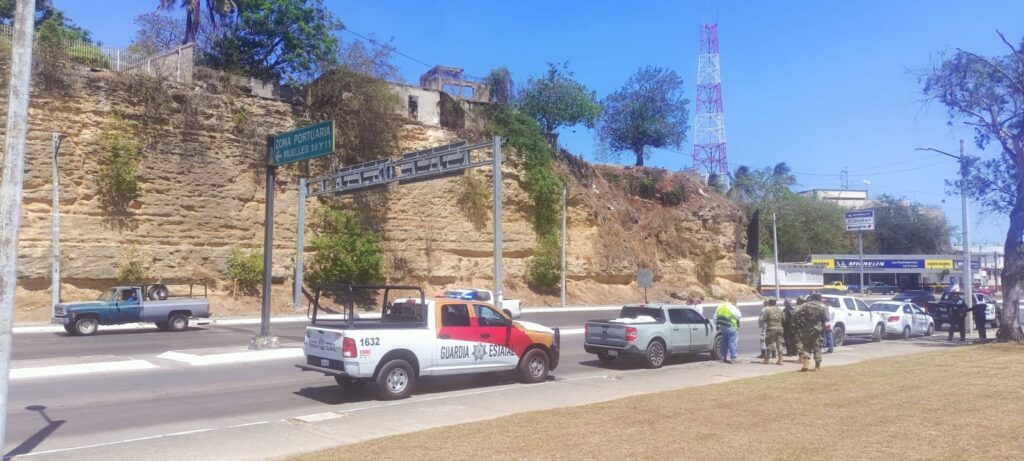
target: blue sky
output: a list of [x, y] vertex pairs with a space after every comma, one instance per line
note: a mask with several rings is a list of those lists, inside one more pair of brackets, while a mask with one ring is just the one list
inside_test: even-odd
[[[913, 149], [924, 145], [955, 153], [960, 138], [968, 139], [968, 152], [977, 154], [970, 131], [958, 125], [949, 127], [943, 106], [923, 103], [915, 71], [929, 66], [941, 53], [963, 48], [988, 56], [1007, 52], [994, 32], [998, 29], [1016, 44], [1024, 37], [1024, 2], [1011, 0], [963, 1], [792, 1], [788, 2], [708, 1], [545, 1], [488, 2], [452, 1], [325, 1], [328, 6], [352, 31], [385, 39], [392, 38], [399, 51], [420, 61], [463, 67], [469, 75], [484, 76], [492, 67], [508, 66], [518, 86], [544, 71], [548, 62], [568, 61], [577, 78], [602, 97], [616, 90], [638, 67], [650, 64], [673, 68], [685, 79], [687, 96], [693, 100], [698, 26], [703, 20], [719, 22], [727, 144], [731, 169], [742, 164], [761, 167], [785, 160], [796, 173], [801, 188], [838, 188], [840, 170], [848, 168], [850, 189], [867, 188], [872, 196], [885, 193], [944, 208], [949, 223], [960, 226], [960, 197], [946, 195], [943, 181], [956, 176], [956, 160]], [[134, 16], [154, 10], [158, 0], [106, 0], [101, 9], [89, 0], [54, 0], [55, 4], [107, 46], [127, 46], [135, 33]], [[973, 243], [1002, 243], [1007, 225], [1007, 217], [972, 212]], [[563, 130], [560, 141], [571, 150], [592, 159], [595, 143], [593, 131], [580, 127]], [[689, 143], [682, 149], [655, 152], [647, 164], [675, 170], [691, 165]], [[412, 59], [394, 57], [406, 82], [414, 82], [428, 68]], [[343, 40], [358, 40], [353, 34], [342, 33]]]

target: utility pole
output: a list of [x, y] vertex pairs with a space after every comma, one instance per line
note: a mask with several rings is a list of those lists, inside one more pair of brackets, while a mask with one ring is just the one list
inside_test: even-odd
[[17, 273], [17, 259], [24, 176], [25, 153], [28, 125], [28, 111], [30, 92], [35, 5], [35, 0], [18, 0], [15, 7], [11, 56], [11, 76], [9, 82], [9, 104], [6, 127], [4, 164], [0, 189], [0, 447], [4, 446], [6, 431], [10, 366], [13, 337], [12, 331]]
[[[958, 160], [960, 168], [960, 192], [962, 205], [963, 251], [961, 290], [968, 307], [973, 307], [973, 281], [971, 273], [971, 262], [969, 214], [966, 185], [968, 174], [964, 141], [960, 139], [960, 151], [959, 156], [930, 147], [922, 147], [914, 149], [932, 151]], [[972, 316], [968, 315], [965, 322], [965, 331], [971, 331], [972, 325]]]
[[52, 192], [52, 267], [51, 280], [52, 282], [51, 309], [59, 303], [61, 298], [61, 287], [60, 264], [61, 260], [60, 239], [60, 209], [59, 186], [59, 165], [58, 160], [62, 134], [53, 131], [52, 136], [53, 153]]
[[503, 300], [503, 251], [502, 228], [502, 158], [501, 145], [502, 139], [494, 135], [493, 140], [493, 234], [494, 241], [493, 246], [493, 269], [495, 302], [497, 307], [501, 307]]
[[566, 303], [566, 244], [567, 228], [566, 224], [567, 204], [567, 189], [563, 186], [562, 203], [562, 213], [561, 258], [561, 290], [560, 303], [561, 307], [565, 307]]
[[[971, 246], [966, 185], [968, 175], [964, 141], [960, 139], [960, 154], [959, 158], [960, 166], [960, 190], [962, 205], [963, 245], [963, 288], [964, 298], [967, 304], [968, 308], [972, 308], [974, 304], [973, 291], [973, 283], [971, 263], [971, 255], [970, 244]], [[965, 330], [969, 333], [972, 329], [972, 315], [967, 315], [965, 321]]]
[[778, 256], [777, 230], [776, 223], [776, 213], [773, 213], [773, 244], [774, 266], [775, 294], [776, 299], [781, 298], [780, 293], [780, 284], [778, 268], [779, 263]]

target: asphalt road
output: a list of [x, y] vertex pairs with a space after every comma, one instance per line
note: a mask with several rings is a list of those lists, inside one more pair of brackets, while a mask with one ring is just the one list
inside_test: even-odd
[[[15, 361], [103, 355], [114, 355], [148, 359], [161, 368], [142, 371], [90, 374], [15, 380], [11, 382], [5, 456], [37, 452], [44, 460], [48, 451], [108, 443], [212, 427], [222, 427], [355, 408], [376, 402], [371, 391], [343, 394], [330, 377], [299, 370], [292, 365], [301, 359], [283, 359], [239, 364], [196, 366], [155, 358], [162, 352], [244, 345], [258, 330], [258, 324], [239, 327], [198, 327], [182, 333], [166, 333], [146, 330], [106, 332], [92, 337], [67, 337], [62, 334], [43, 333], [15, 335]], [[553, 377], [559, 380], [601, 375], [610, 370], [642, 370], [642, 364], [635, 360], [623, 360], [606, 366], [582, 350], [583, 334], [565, 334], [561, 362]], [[416, 395], [440, 395], [517, 383], [513, 373], [496, 373], [472, 376], [423, 378], [417, 387]], [[526, 313], [523, 319], [568, 329], [580, 328], [587, 319], [610, 317], [608, 312]], [[746, 321], [740, 335], [741, 359], [750, 361], [759, 351], [756, 323]], [[273, 332], [284, 342], [301, 340], [305, 323], [274, 323]], [[707, 354], [671, 358], [666, 367], [709, 359]], [[745, 308], [745, 315], [752, 315], [756, 308]]]
[[[247, 345], [250, 338], [259, 333], [259, 324], [230, 326], [193, 326], [183, 332], [159, 332], [155, 326], [133, 330], [106, 330], [101, 326], [97, 335], [86, 337], [68, 337], [64, 332], [48, 333], [15, 334], [12, 352], [14, 360], [33, 360], [60, 357], [77, 357], [111, 355], [139, 357], [158, 354], [173, 350], [214, 348]], [[582, 328], [587, 320], [613, 318], [615, 310], [602, 311], [591, 311], [524, 313], [521, 319], [553, 327], [570, 328]], [[302, 342], [307, 322], [279, 322], [271, 324], [271, 334], [276, 335], [282, 344]], [[741, 310], [745, 316], [759, 315], [760, 308], [744, 306]], [[705, 315], [711, 316], [710, 308], [705, 308]]]

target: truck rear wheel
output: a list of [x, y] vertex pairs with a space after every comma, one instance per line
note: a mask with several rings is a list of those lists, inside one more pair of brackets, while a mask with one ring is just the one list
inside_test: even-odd
[[659, 368], [664, 364], [666, 353], [664, 344], [658, 340], [653, 340], [648, 346], [645, 352], [645, 361], [648, 368], [656, 369]]
[[187, 316], [180, 314], [173, 314], [169, 319], [167, 323], [169, 330], [177, 332], [186, 330], [188, 328], [189, 320]]
[[407, 397], [410, 393], [415, 384], [416, 377], [412, 366], [404, 360], [400, 359], [395, 359], [389, 361], [382, 367], [375, 380], [380, 398], [384, 400], [392, 400], [401, 399]]
[[547, 355], [543, 349], [536, 348], [529, 350], [521, 360], [518, 368], [522, 381], [528, 383], [538, 383], [546, 380], [549, 370], [549, 360]]
[[98, 329], [98, 321], [92, 317], [84, 317], [76, 320], [74, 325], [75, 333], [82, 336], [88, 336], [96, 333]]

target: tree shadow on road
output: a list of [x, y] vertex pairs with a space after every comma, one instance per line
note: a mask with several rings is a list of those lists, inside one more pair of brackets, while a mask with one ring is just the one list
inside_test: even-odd
[[46, 425], [9, 452], [4, 454], [3, 459], [9, 459], [19, 455], [28, 454], [40, 444], [60, 428], [66, 421], [64, 420], [51, 420], [45, 412], [46, 407], [41, 405], [26, 406], [26, 410], [39, 412], [46, 423]]

